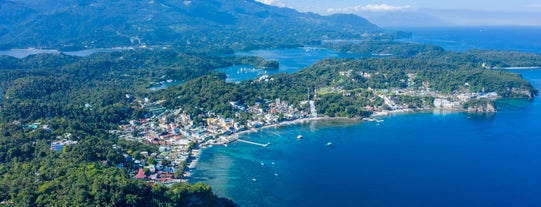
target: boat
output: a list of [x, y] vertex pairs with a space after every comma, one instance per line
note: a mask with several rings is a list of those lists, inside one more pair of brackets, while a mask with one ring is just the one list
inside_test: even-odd
[[329, 141], [326, 145], [327, 147], [331, 147], [333, 144], [330, 142]]
[[299, 134], [297, 137], [297, 139], [302, 139], [303, 137], [303, 136]]

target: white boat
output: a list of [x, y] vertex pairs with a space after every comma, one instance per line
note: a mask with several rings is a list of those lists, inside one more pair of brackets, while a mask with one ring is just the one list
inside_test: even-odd
[[328, 147], [332, 146], [333, 144], [330, 142], [329, 142], [325, 145]]
[[297, 139], [302, 139], [303, 137], [303, 136], [299, 134], [297, 137]]

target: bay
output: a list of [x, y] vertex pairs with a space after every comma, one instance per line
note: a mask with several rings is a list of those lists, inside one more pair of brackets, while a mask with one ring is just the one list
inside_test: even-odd
[[356, 57], [355, 55], [351, 55], [339, 53], [327, 49], [316, 47], [297, 47], [299, 48], [277, 49], [268, 49], [254, 50], [235, 53], [234, 56], [255, 56], [262, 57], [267, 60], [273, 60], [278, 61], [280, 65], [278, 69], [266, 70], [248, 65], [237, 65], [225, 68], [218, 69], [218, 71], [223, 72], [227, 75], [226, 81], [231, 82], [235, 82], [257, 78], [258, 76], [282, 73], [293, 73], [311, 65], [320, 60], [328, 58], [337, 58]]
[[[295, 125], [272, 128], [241, 136], [244, 139], [262, 143], [271, 142], [266, 148], [244, 143], [233, 143], [226, 147], [214, 147], [204, 150], [198, 165], [189, 182], [204, 182], [211, 185], [218, 195], [231, 198], [241, 206], [541, 206], [541, 142], [539, 129], [541, 118], [541, 103], [537, 97], [533, 100], [500, 100], [497, 104], [499, 112], [495, 114], [474, 114], [440, 111], [394, 115], [383, 118], [384, 122], [318, 121]], [[541, 70], [514, 70], [533, 83], [536, 88], [541, 88]], [[500, 34], [502, 40], [512, 41], [507, 34], [516, 28], [509, 28]], [[448, 37], [448, 42], [470, 42], [466, 39]], [[295, 139], [300, 133], [305, 137], [301, 140]], [[512, 48], [520, 48], [521, 40], [516, 40], [518, 46]], [[479, 42], [477, 47], [491, 43]], [[441, 30], [435, 30], [433, 36], [437, 36]], [[527, 48], [521, 51], [541, 51]], [[330, 141], [333, 147], [325, 146]]]

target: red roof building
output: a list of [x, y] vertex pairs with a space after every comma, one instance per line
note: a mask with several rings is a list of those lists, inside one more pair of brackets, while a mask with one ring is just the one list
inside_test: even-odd
[[135, 177], [135, 178], [140, 179], [145, 179], [146, 177], [145, 173], [143, 169], [139, 169], [139, 170], [136, 176]]

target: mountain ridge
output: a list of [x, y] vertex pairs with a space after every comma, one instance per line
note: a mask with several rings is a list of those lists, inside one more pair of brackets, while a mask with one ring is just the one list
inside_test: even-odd
[[189, 1], [167, 0], [134, 1], [122, 0], [112, 2], [103, 0], [75, 0], [53, 1], [1, 0], [0, 12], [6, 23], [0, 25], [0, 48], [30, 47], [51, 48], [68, 50], [73, 49], [104, 47], [155, 45], [170, 45], [184, 47], [214, 46], [215, 48], [228, 47], [238, 50], [269, 44], [278, 40], [283, 45], [298, 45], [328, 39], [360, 39], [368, 33], [377, 34], [381, 32], [380, 28], [361, 17], [353, 15], [338, 14], [323, 16], [313, 13], [302, 13], [292, 9], [271, 6], [251, 0], [197, 0]]

